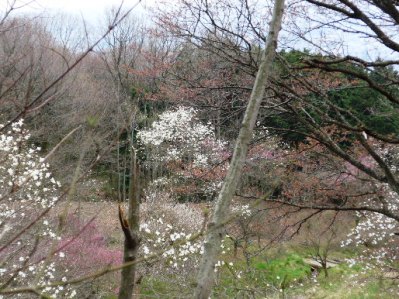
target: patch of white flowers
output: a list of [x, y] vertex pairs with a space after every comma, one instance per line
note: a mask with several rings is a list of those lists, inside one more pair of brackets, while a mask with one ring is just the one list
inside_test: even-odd
[[[169, 163], [175, 163], [172, 172], [175, 177], [169, 176], [167, 180], [170, 184], [174, 184], [176, 180], [191, 181], [203, 181], [198, 184], [199, 188], [208, 198], [212, 198], [220, 189], [221, 183], [221, 178], [214, 178], [210, 179], [208, 174], [213, 171], [212, 167], [216, 165], [226, 167], [227, 163], [224, 163], [227, 145], [227, 143], [216, 139], [214, 132], [210, 124], [203, 124], [197, 117], [197, 111], [194, 109], [180, 106], [175, 110], [165, 112], [160, 115], [158, 121], [155, 121], [149, 129], [140, 131], [138, 134], [139, 143], [146, 148], [147, 158], [147, 163], [153, 163], [157, 165], [162, 162], [165, 165]], [[175, 166], [180, 164], [181, 168]], [[219, 172], [226, 169], [219, 170]]]
[[209, 162], [215, 157], [204, 152], [204, 147], [208, 145], [213, 147], [222, 148], [227, 144], [216, 139], [210, 124], [202, 124], [196, 117], [197, 111], [194, 109], [180, 106], [175, 110], [163, 112], [159, 117], [159, 120], [154, 122], [150, 128], [139, 132], [138, 136], [142, 144], [160, 149], [161, 144], [165, 150], [156, 152], [152, 155], [152, 158], [163, 162], [168, 161], [178, 160], [188, 156], [192, 157], [192, 162], [198, 166], [208, 166]]
[[200, 256], [203, 252], [202, 238], [192, 239], [193, 234], [168, 222], [165, 217], [160, 217], [152, 217], [140, 225], [140, 230], [144, 243], [141, 248], [145, 257], [147, 257], [153, 253], [165, 250], [162, 254], [163, 259], [170, 267], [167, 268], [174, 270], [190, 267], [194, 267], [198, 264]]
[[[204, 250], [204, 241], [203, 237], [196, 237], [204, 223], [204, 216], [200, 211], [187, 204], [155, 203], [154, 204], [142, 203], [143, 214], [147, 215], [140, 225], [140, 233], [142, 240], [142, 244], [140, 248], [143, 256], [148, 258], [147, 269], [147, 276], [149, 273], [158, 274], [172, 274], [173, 277], [186, 275], [196, 271]], [[218, 272], [221, 267], [228, 267], [231, 274], [236, 272], [231, 261], [227, 262], [223, 260], [218, 260], [213, 271]], [[222, 256], [229, 260], [230, 254], [229, 255], [230, 248], [226, 243], [229, 238], [224, 238], [221, 245]], [[150, 256], [157, 253], [161, 253], [163, 263], [152, 263]], [[240, 272], [235, 274], [239, 276]]]
[[[397, 221], [382, 214], [366, 211], [361, 212], [355, 212], [359, 220], [360, 220], [356, 226], [348, 235], [346, 240], [342, 242], [341, 246], [344, 247], [349, 245], [353, 245], [357, 246], [361, 245], [365, 245], [361, 259], [376, 262], [380, 264], [390, 261], [396, 260], [398, 258], [397, 239], [399, 237], [394, 234], [399, 232], [399, 226]], [[369, 199], [364, 204], [374, 208], [377, 205], [384, 206], [392, 213], [399, 213], [399, 198], [397, 194], [391, 190], [387, 183], [380, 186], [383, 197], [383, 203], [378, 203], [374, 200]]]
[[[55, 256], [47, 256], [52, 243], [60, 239], [48, 216], [38, 217], [44, 210], [53, 207], [58, 200], [57, 191], [60, 185], [53, 177], [50, 171], [49, 166], [39, 154], [41, 149], [28, 143], [30, 136], [27, 130], [23, 128], [23, 121], [21, 120], [12, 125], [10, 130], [0, 135], [0, 243], [3, 247], [0, 251], [0, 281], [8, 282], [8, 286], [14, 287], [32, 285], [40, 286], [45, 293], [55, 298], [72, 298], [75, 292], [65, 287], [46, 287], [49, 283], [67, 278], [56, 276]], [[59, 252], [60, 257], [65, 253]]]
[[376, 151], [394, 174], [398, 174], [399, 172], [399, 150], [397, 146], [395, 145], [382, 145], [376, 142], [375, 142], [374, 146]]
[[232, 213], [240, 216], [244, 219], [245, 219], [249, 218], [252, 214], [252, 209], [251, 211], [250, 206], [249, 204], [245, 204], [243, 205], [237, 205], [232, 207]]

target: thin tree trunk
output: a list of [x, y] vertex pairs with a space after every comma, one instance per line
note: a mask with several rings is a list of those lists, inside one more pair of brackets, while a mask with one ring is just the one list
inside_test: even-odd
[[123, 202], [126, 201], [126, 183], [127, 161], [127, 155], [125, 152], [123, 159], [123, 167], [122, 184], [122, 200]]
[[247, 153], [248, 145], [252, 136], [253, 129], [258, 115], [260, 105], [264, 95], [272, 69], [272, 64], [277, 46], [278, 34], [281, 28], [282, 19], [284, 8], [284, 0], [276, 0], [274, 6], [273, 17], [270, 26], [265, 48], [250, 98], [236, 143], [230, 166], [221, 191], [218, 197], [212, 219], [208, 226], [208, 230], [204, 246], [204, 251], [197, 279], [197, 286], [195, 290], [194, 297], [200, 299], [209, 299], [214, 281], [214, 268], [218, 255], [223, 235], [222, 224], [227, 215], [230, 202], [236, 190], [237, 183], [244, 165]]
[[[128, 218], [127, 220], [121, 207], [119, 209], [119, 216], [123, 232], [125, 236], [124, 249], [124, 263], [134, 261], [137, 255], [139, 244], [138, 232], [139, 230], [139, 213], [140, 203], [139, 199], [140, 195], [139, 184], [139, 170], [135, 150], [133, 147], [133, 143], [131, 140], [131, 160], [130, 173], [129, 198]], [[118, 299], [129, 299], [133, 298], [133, 294], [135, 283], [135, 271], [136, 269], [135, 264], [122, 269], [121, 274], [121, 282]]]
[[216, 126], [216, 137], [219, 141], [221, 138], [221, 107], [218, 107], [217, 109]]

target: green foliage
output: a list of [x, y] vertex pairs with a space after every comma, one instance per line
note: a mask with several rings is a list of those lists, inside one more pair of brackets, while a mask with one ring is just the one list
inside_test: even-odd
[[312, 284], [305, 284], [303, 288], [294, 290], [297, 293], [305, 293], [307, 294], [306, 298], [324, 298], [339, 299], [343, 298], [348, 299], [375, 298], [396, 298], [398, 289], [394, 280], [382, 278], [378, 270], [374, 269], [366, 269], [364, 264], [357, 264], [350, 268], [345, 262], [335, 267], [330, 270], [328, 279], [322, 276], [318, 277], [316, 287]]
[[163, 281], [154, 277], [144, 278], [142, 282], [141, 293], [142, 295], [147, 296], [153, 296], [161, 294], [165, 294], [170, 292], [168, 283], [165, 281]]
[[311, 271], [310, 266], [306, 264], [300, 256], [294, 254], [290, 254], [285, 257], [277, 259], [272, 260], [266, 263], [262, 262], [255, 264], [255, 269], [266, 272], [266, 278], [275, 286], [281, 289], [285, 289], [295, 282], [300, 281], [304, 279], [310, 275]]
[[[302, 258], [296, 254], [286, 254], [266, 261], [266, 257], [257, 257], [252, 259], [248, 262], [241, 258], [234, 260], [233, 267], [227, 263], [218, 270], [219, 283], [214, 290], [215, 298], [275, 298], [281, 291], [285, 292], [294, 288], [301, 282], [306, 282], [311, 272], [309, 266], [305, 264]], [[262, 294], [261, 297], [255, 296], [255, 294]]]
[[[285, 143], [297, 145], [298, 144], [305, 141], [306, 138], [307, 128], [299, 123], [298, 119], [295, 116], [288, 112], [284, 113], [274, 114], [266, 118], [262, 124], [273, 129], [269, 130], [274, 134], [278, 135]], [[305, 132], [303, 134], [299, 132]]]
[[[350, 73], [355, 73], [362, 77], [366, 77], [384, 90], [397, 98], [399, 94], [399, 90], [393, 82], [397, 82], [399, 75], [392, 67], [380, 67], [372, 70], [363, 68], [354, 63], [342, 62], [333, 65], [334, 68], [341, 69], [343, 72], [325, 72], [317, 79], [324, 81], [325, 86], [320, 86], [322, 92], [316, 92], [309, 90], [307, 95], [302, 95], [305, 101], [297, 106], [296, 101], [291, 101], [283, 112], [279, 109], [274, 113], [267, 115], [262, 122], [263, 126], [270, 127], [272, 132], [280, 136], [285, 143], [296, 144], [303, 142], [310, 133], [309, 129], [300, 122], [300, 118], [304, 119], [310, 117], [321, 127], [332, 124], [323, 122], [326, 114], [338, 123], [342, 123], [342, 116], [352, 126], [356, 127], [363, 126], [368, 130], [383, 135], [399, 135], [399, 105], [392, 103], [384, 94], [369, 86], [367, 82]], [[312, 74], [318, 77], [316, 70], [302, 69], [305, 60], [316, 58], [320, 60], [330, 58], [315, 54], [310, 54], [307, 50], [301, 51], [294, 50], [287, 52], [281, 51], [280, 58], [276, 63], [281, 82], [291, 85], [291, 75], [295, 73], [295, 76], [312, 80]], [[299, 107], [304, 107], [307, 112], [306, 116]], [[333, 105], [340, 109], [339, 115]]]
[[[399, 107], [394, 105], [384, 97], [376, 91], [367, 87], [360, 87], [353, 89], [347, 89], [332, 91], [329, 94], [330, 99], [340, 107], [350, 112], [363, 123], [370, 130], [377, 133], [387, 135], [392, 134], [399, 135], [399, 119], [397, 116], [399, 111]], [[353, 125], [357, 125], [355, 120], [348, 117], [347, 118]]]

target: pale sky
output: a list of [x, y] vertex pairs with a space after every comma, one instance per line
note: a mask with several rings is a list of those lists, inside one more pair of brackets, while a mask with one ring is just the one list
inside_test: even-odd
[[[93, 25], [100, 20], [104, 19], [105, 11], [113, 6], [119, 6], [123, 0], [37, 0], [32, 1], [26, 0], [16, 0], [17, 6], [20, 6], [28, 2], [26, 6], [19, 10], [19, 12], [26, 12], [34, 14], [41, 14], [44, 12], [50, 13], [61, 12], [74, 15], [79, 17], [83, 16], [86, 21]], [[134, 14], [141, 14], [145, 13], [144, 6], [148, 6], [155, 2], [155, 0], [142, 0], [140, 4], [134, 9]], [[123, 5], [124, 9], [129, 9], [139, 2], [138, 0], [124, 0]], [[15, 0], [0, 0], [0, 9], [2, 12], [7, 5]]]
[[[14, 13], [27, 12], [36, 15], [43, 14], [43, 12], [53, 15], [54, 13], [61, 12], [79, 17], [83, 17], [86, 21], [95, 28], [100, 22], [104, 22], [105, 11], [113, 6], [118, 6], [123, 2], [124, 9], [129, 9], [137, 4], [140, 0], [52, 0], [0, 0], [0, 12], [3, 12], [5, 8], [11, 3], [15, 1], [17, 7], [27, 3], [28, 5]], [[329, 36], [333, 39], [342, 39], [346, 45], [342, 53], [348, 52], [354, 55], [358, 55], [366, 60], [371, 58], [367, 56], [384, 56], [388, 58], [394, 59], [398, 54], [386, 49], [380, 47], [378, 43], [374, 44], [357, 36], [346, 37], [341, 31]], [[143, 21], [146, 12], [145, 7], [149, 7], [158, 1], [156, 0], [141, 0], [140, 4], [133, 10], [132, 14], [140, 16]], [[295, 45], [301, 47], [302, 41]], [[172, 4], [174, 0], [169, 0]]]

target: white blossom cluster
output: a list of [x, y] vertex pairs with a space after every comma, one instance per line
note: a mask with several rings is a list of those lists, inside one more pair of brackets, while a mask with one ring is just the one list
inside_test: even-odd
[[13, 124], [11, 130], [6, 133], [0, 135], [0, 158], [1, 162], [0, 167], [0, 226], [13, 225], [14, 230], [16, 223], [21, 224], [32, 216], [31, 211], [35, 211], [53, 206], [57, 200], [56, 192], [58, 187], [58, 182], [55, 181], [51, 174], [47, 163], [43, 163], [43, 159], [39, 157], [38, 152], [41, 148], [28, 147], [29, 134], [22, 129], [23, 121]]
[[[169, 221], [167, 215], [155, 216], [150, 217], [144, 222], [140, 223], [140, 230], [143, 242], [141, 249], [144, 257], [148, 257], [152, 254], [161, 251], [163, 259], [167, 267], [162, 267], [163, 272], [167, 271], [182, 274], [197, 267], [204, 250], [203, 241], [203, 237], [189, 240], [198, 233], [204, 219], [199, 217], [195, 212], [188, 212], [188, 205], [179, 204], [177, 208], [179, 210], [185, 211], [185, 217], [181, 215], [186, 223], [188, 219], [195, 219], [185, 224], [189, 228], [185, 229], [181, 227], [185, 225], [181, 222]], [[218, 272], [219, 268], [225, 266], [230, 268], [230, 272], [235, 272], [232, 262], [226, 262], [223, 260], [218, 260], [213, 271]], [[221, 253], [228, 258], [230, 249], [225, 243], [227, 239], [223, 239], [221, 246]], [[187, 208], [180, 209], [183, 205]], [[244, 209], [245, 214], [249, 209]], [[240, 273], [235, 273], [239, 276]]]
[[140, 232], [142, 241], [142, 245], [140, 246], [143, 256], [148, 257], [152, 254], [161, 252], [163, 263], [146, 264], [148, 267], [144, 268], [148, 275], [163, 273], [163, 274], [180, 275], [184, 275], [191, 272], [198, 265], [203, 249], [202, 247], [203, 241], [202, 237], [191, 240], [201, 229], [204, 224], [204, 216], [201, 209], [197, 209], [187, 204], [183, 204], [167, 202], [161, 202], [157, 201], [152, 203], [146, 202], [141, 205], [141, 217]]
[[[141, 131], [138, 134], [139, 139], [144, 146], [151, 146], [159, 150], [153, 153], [153, 159], [165, 162], [168, 161], [180, 160], [184, 158], [190, 159], [192, 163], [197, 166], [207, 166], [217, 158], [216, 152], [224, 149], [226, 143], [216, 139], [210, 124], [203, 125], [196, 117], [197, 111], [194, 109], [181, 106], [173, 111], [166, 111], [159, 116], [159, 120], [153, 123], [150, 129]], [[212, 152], [205, 151], [211, 148]]]
[[[30, 136], [22, 127], [23, 122], [21, 121], [12, 125], [12, 129], [5, 134], [0, 135], [0, 155], [2, 163], [0, 165], [0, 171], [2, 175], [0, 178], [0, 199], [11, 201], [17, 199], [23, 203], [33, 201], [38, 204], [43, 208], [54, 205], [57, 199], [53, 194], [58, 187], [59, 183], [55, 181], [48, 169], [49, 165], [43, 162], [43, 159], [39, 157], [38, 152], [41, 148], [28, 148], [27, 143]], [[13, 213], [14, 219], [17, 215]]]
[[384, 146], [380, 144], [374, 144], [376, 151], [382, 158], [387, 165], [394, 174], [399, 174], [399, 150], [397, 146], [391, 145]]
[[242, 217], [243, 219], [247, 219], [248, 218], [252, 215], [252, 211], [249, 204], [245, 204], [243, 205], [236, 205], [232, 207], [232, 213]]
[[[52, 282], [67, 278], [56, 275], [56, 265], [52, 260], [64, 256], [62, 252], [57, 256], [46, 257], [52, 244], [60, 239], [48, 216], [38, 217], [43, 210], [54, 206], [58, 200], [57, 191], [60, 184], [53, 177], [49, 169], [49, 165], [39, 155], [40, 148], [29, 144], [29, 132], [23, 128], [23, 121], [21, 120], [12, 125], [10, 130], [0, 135], [0, 244], [4, 246], [0, 253], [0, 281], [10, 281], [9, 285], [15, 287], [19, 285], [25, 286], [34, 283], [39, 286], [43, 287]], [[69, 298], [73, 297], [74, 292], [68, 288], [60, 286], [55, 288], [45, 287], [44, 292], [50, 296], [65, 298], [67, 293]], [[17, 238], [13, 237], [22, 231], [21, 236]], [[28, 230], [24, 229], [29, 226]]]
[[[20, 278], [25, 280], [31, 277], [38, 277], [37, 286], [43, 287], [44, 294], [45, 293], [52, 298], [75, 298], [77, 294], [76, 290], [72, 289], [69, 287], [61, 285], [53, 287], [47, 286], [50, 282], [54, 281], [58, 281], [67, 282], [67, 276], [62, 276], [60, 280], [57, 276], [58, 269], [55, 262], [46, 263], [46, 261], [42, 261], [38, 263], [30, 266], [25, 269], [18, 272], [18, 275]], [[61, 251], [58, 255], [63, 259], [66, 255]], [[20, 257], [19, 259], [21, 260], [24, 258]], [[68, 272], [67, 270], [64, 272]]]
[[[208, 198], [213, 198], [221, 188], [222, 172], [226, 171], [227, 165], [226, 159], [227, 149], [227, 143], [216, 139], [210, 124], [202, 124], [196, 116], [197, 112], [195, 109], [180, 106], [176, 110], [163, 112], [159, 117], [159, 120], [153, 123], [151, 127], [147, 130], [140, 131], [138, 134], [139, 143], [146, 148], [148, 161], [157, 163], [164, 163], [164, 165], [170, 162], [175, 163], [175, 166], [171, 172], [173, 175], [167, 178], [160, 178], [158, 183], [151, 185], [153, 192], [147, 192], [147, 197], [152, 200], [169, 185], [179, 186], [186, 183], [193, 184], [191, 190], [194, 192], [202, 193]], [[209, 171], [215, 174], [214, 164], [218, 166], [217, 173], [211, 178], [207, 175]], [[175, 167], [179, 165], [182, 167]]]
[[144, 242], [145, 242], [141, 248], [145, 257], [150, 255], [155, 252], [165, 250], [162, 254], [162, 256], [168, 265], [170, 265], [172, 269], [181, 269], [198, 264], [200, 255], [203, 253], [202, 239], [191, 240], [193, 234], [186, 232], [184, 229], [174, 226], [166, 221], [164, 217], [154, 218], [149, 219], [140, 225], [140, 229]]
[[[363, 251], [364, 255], [360, 258], [376, 261], [374, 262], [382, 263], [388, 259], [393, 260], [398, 258], [397, 251], [397, 237], [395, 233], [399, 232], [399, 226], [397, 221], [382, 214], [373, 212], [364, 211], [355, 213], [360, 220], [354, 229], [347, 235], [347, 239], [340, 245], [343, 247], [350, 245], [358, 246], [364, 244], [367, 248]], [[387, 184], [380, 185], [384, 195], [384, 205], [389, 211], [395, 213], [399, 212], [399, 195], [392, 191]], [[369, 199], [364, 204], [371, 206], [371, 207], [376, 205], [375, 201]]]
[[[166, 221], [167, 217], [164, 213], [159, 217], [151, 217], [144, 222], [140, 224], [140, 230], [143, 242], [141, 249], [144, 257], [149, 257], [151, 254], [163, 251], [162, 256], [166, 267], [161, 267], [163, 273], [168, 272], [175, 274], [183, 275], [192, 271], [197, 268], [202, 255], [204, 251], [203, 238], [191, 238], [199, 232], [199, 228], [203, 218], [201, 220], [192, 213], [187, 213], [185, 218], [190, 218], [190, 214], [193, 218], [197, 218], [195, 225], [190, 225], [188, 230], [181, 227], [182, 223], [177, 222], [172, 225], [172, 221]], [[235, 274], [239, 279], [241, 272], [235, 271], [233, 262], [226, 262], [223, 260], [218, 260], [214, 267], [214, 271], [218, 272], [221, 267], [229, 267], [229, 271]], [[223, 239], [221, 246], [222, 254], [229, 258], [229, 254], [230, 248], [225, 244], [227, 239]]]
[[[218, 260], [214, 267], [214, 272], [217, 273], [219, 268], [224, 267], [222, 266], [229, 265], [227, 266], [232, 267], [235, 265], [231, 262], [227, 263], [226, 262], [222, 260]], [[240, 278], [242, 277], [237, 277]]]

